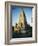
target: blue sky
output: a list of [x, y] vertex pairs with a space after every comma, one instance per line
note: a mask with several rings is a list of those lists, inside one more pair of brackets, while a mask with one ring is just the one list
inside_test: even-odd
[[[12, 26], [15, 26], [16, 22], [17, 24], [19, 20], [19, 15], [22, 10], [22, 8], [20, 7], [15, 6], [13, 7], [12, 5], [11, 9], [12, 21]], [[31, 20], [32, 12], [32, 8], [30, 7], [27, 7], [23, 8], [23, 9], [26, 16], [27, 23], [30, 25], [31, 25]]]

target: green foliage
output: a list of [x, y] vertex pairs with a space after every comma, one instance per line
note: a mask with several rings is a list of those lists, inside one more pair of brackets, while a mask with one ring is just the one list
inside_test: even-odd
[[[13, 38], [23, 38], [28, 37], [32, 37], [32, 27], [29, 27], [28, 31], [27, 29], [26, 32], [27, 33], [15, 32], [13, 30], [12, 34]], [[20, 29], [20, 31], [21, 31], [21, 30]]]

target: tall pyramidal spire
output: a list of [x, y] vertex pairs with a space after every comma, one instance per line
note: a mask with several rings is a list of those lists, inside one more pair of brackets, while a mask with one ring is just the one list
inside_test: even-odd
[[20, 27], [21, 27], [25, 28], [27, 24], [25, 12], [24, 14], [24, 11], [22, 7], [22, 11], [20, 13], [19, 19], [19, 23]]

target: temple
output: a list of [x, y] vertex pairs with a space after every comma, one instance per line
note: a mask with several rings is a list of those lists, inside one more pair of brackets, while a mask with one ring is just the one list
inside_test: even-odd
[[12, 38], [21, 38], [28, 37], [32, 37], [32, 28], [27, 22], [26, 13], [25, 15], [24, 10], [22, 10], [19, 15], [19, 18], [18, 23], [15, 24], [15, 26], [12, 26]]

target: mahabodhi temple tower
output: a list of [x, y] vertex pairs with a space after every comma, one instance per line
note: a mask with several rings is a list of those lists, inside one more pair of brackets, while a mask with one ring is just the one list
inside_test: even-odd
[[25, 29], [26, 31], [27, 27], [27, 23], [26, 16], [23, 10], [20, 12], [19, 19], [18, 25], [17, 23], [15, 27], [14, 26], [14, 31], [20, 32], [18, 31], [21, 29]]

